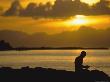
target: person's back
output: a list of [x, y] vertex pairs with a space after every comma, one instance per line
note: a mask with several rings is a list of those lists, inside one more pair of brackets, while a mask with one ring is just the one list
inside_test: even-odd
[[90, 67], [88, 66], [84, 66], [83, 64], [83, 60], [86, 55], [86, 52], [84, 51], [82, 51], [80, 55], [81, 56], [76, 57], [75, 62], [75, 72], [80, 72], [85, 70], [83, 69], [88, 69]]
[[82, 70], [83, 58], [79, 56], [75, 59], [75, 71], [81, 71]]

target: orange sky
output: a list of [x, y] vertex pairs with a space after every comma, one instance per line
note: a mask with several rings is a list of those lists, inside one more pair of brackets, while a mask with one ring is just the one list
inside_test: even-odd
[[50, 34], [59, 33], [64, 31], [68, 31], [77, 30], [80, 26], [84, 26], [91, 27], [98, 29], [104, 29], [108, 27], [110, 27], [110, 16], [105, 16], [107, 15], [101, 16], [81, 16], [77, 15], [77, 16], [66, 19], [42, 19], [44, 18], [40, 19], [36, 19], [36, 20], [30, 17], [0, 17], [0, 30], [10, 30], [21, 31], [31, 34], [37, 32], [45, 32]]
[[[28, 3], [33, 2], [40, 3], [40, 2], [44, 3], [50, 1], [50, 2], [54, 2], [56, 0], [20, 0], [22, 4], [22, 5], [26, 6]], [[11, 2], [14, 0], [0, 0], [0, 6], [4, 7], [5, 8], [9, 7]], [[91, 4], [95, 3], [101, 0], [81, 0], [81, 1]]]
[[[22, 0], [26, 2], [28, 1], [31, 2], [43, 2], [44, 3], [48, 1], [53, 2], [56, 0]], [[94, 3], [98, 1], [101, 1], [99, 0], [82, 0], [80, 1], [86, 2], [90, 4], [90, 3]]]
[[[39, 2], [37, 3], [43, 2], [44, 3], [50, 1], [50, 2], [54, 2], [56, 0], [22, 0], [25, 2]], [[81, 1], [91, 4], [95, 3], [101, 0], [81, 0]]]

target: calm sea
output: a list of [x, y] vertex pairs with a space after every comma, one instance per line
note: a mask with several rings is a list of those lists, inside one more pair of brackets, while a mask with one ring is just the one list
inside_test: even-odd
[[[51, 68], [63, 70], [74, 71], [74, 61], [75, 57], [77, 57], [80, 53], [83, 50], [32, 50], [28, 51], [1, 51], [0, 54], [0, 67], [4, 66], [6, 67], [21, 68], [19, 67], [29, 66], [33, 68], [36, 67], [38, 67]], [[87, 53], [87, 55], [85, 59], [84, 58], [84, 63], [85, 65], [89, 65], [91, 66], [90, 69], [91, 70], [97, 69], [103, 71], [108, 74], [110, 75], [110, 50], [85, 50]]]

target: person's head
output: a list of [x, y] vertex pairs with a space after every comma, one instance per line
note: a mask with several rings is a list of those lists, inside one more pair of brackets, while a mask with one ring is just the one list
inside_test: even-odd
[[85, 57], [86, 56], [86, 52], [84, 51], [82, 51], [80, 55], [81, 57]]

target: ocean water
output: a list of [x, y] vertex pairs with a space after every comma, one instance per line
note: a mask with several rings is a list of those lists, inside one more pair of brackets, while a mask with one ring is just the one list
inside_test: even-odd
[[[74, 71], [74, 61], [76, 57], [80, 55], [80, 52], [83, 50], [31, 50], [27, 51], [0, 51], [0, 67], [8, 67], [19, 68], [27, 66], [30, 66], [32, 68], [37, 67], [52, 68], [60, 70], [63, 70]], [[85, 59], [84, 60], [84, 64], [87, 65], [91, 66], [90, 69], [90, 70], [94, 70], [97, 69], [103, 71], [109, 75], [110, 75], [110, 50], [85, 50], [87, 53], [87, 55]]]

